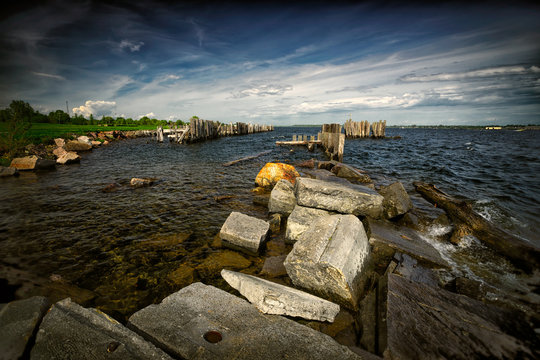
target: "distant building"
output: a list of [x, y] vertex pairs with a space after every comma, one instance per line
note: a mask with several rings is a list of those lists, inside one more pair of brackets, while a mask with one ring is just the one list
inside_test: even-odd
[[500, 130], [503, 128], [500, 126], [489, 126], [484, 129], [488, 130]]

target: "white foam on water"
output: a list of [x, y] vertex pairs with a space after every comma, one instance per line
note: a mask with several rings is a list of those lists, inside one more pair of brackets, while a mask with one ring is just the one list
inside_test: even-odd
[[444, 236], [452, 231], [452, 226], [438, 225], [431, 225], [427, 230], [427, 235], [434, 237]]
[[[476, 275], [466, 264], [459, 264], [453, 259], [451, 255], [460, 248], [450, 243], [442, 242], [436, 239], [433, 235], [434, 233], [438, 233], [442, 231], [448, 231], [445, 226], [436, 225], [429, 228], [427, 234], [418, 233], [420, 237], [435, 248], [443, 259], [450, 265], [452, 274], [457, 277], [462, 276], [478, 281], [485, 282], [481, 278]], [[464, 246], [470, 246], [477, 239], [472, 236], [469, 237], [474, 238]]]

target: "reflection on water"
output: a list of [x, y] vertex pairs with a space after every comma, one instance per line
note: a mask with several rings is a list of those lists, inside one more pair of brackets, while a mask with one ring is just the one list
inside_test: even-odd
[[[255, 274], [262, 268], [263, 259], [221, 249], [216, 235], [231, 210], [267, 219], [266, 207], [253, 204], [253, 184], [256, 174], [267, 161], [295, 162], [313, 158], [325, 159], [321, 152], [309, 153], [301, 147], [293, 151], [275, 146], [275, 140], [289, 139], [294, 134], [316, 135], [318, 128], [278, 128], [274, 132], [226, 138], [193, 145], [158, 144], [144, 138], [119, 142], [83, 155], [81, 164], [59, 167], [56, 171], [40, 173], [22, 173], [19, 178], [0, 179], [0, 244], [2, 264], [55, 280], [61, 280], [95, 292], [97, 296], [92, 305], [121, 318], [194, 281], [200, 281], [224, 287], [219, 275], [220, 263]], [[377, 179], [401, 179], [410, 191], [412, 180], [435, 182], [448, 192], [477, 200], [477, 209], [505, 228], [533, 241], [539, 241], [532, 229], [538, 226], [540, 187], [534, 174], [540, 173], [540, 144], [535, 131], [518, 133], [453, 130], [388, 129], [387, 135], [402, 135], [402, 140], [351, 140], [346, 143], [344, 161], [370, 172]], [[131, 177], [149, 177], [160, 179], [153, 187], [133, 189], [128, 185]], [[277, 255], [290, 250], [276, 235], [267, 248], [270, 255]], [[271, 151], [256, 159], [224, 168], [223, 163], [267, 150]]]

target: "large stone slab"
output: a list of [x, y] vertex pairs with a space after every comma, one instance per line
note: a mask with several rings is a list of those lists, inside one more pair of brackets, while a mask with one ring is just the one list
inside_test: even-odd
[[362, 223], [354, 215], [332, 215], [319, 218], [309, 229], [302, 234], [287, 257], [284, 264], [288, 274], [294, 284], [350, 308], [356, 309], [362, 286], [362, 278], [365, 274], [369, 258], [369, 243]]
[[468, 297], [407, 280], [397, 275], [389, 274], [387, 282], [387, 294], [386, 303], [382, 309], [386, 311], [385, 320], [379, 325], [382, 331], [381, 335], [386, 341], [381, 342], [380, 352], [385, 354], [385, 358], [398, 359], [476, 359], [480, 358], [499, 359], [538, 359], [540, 355], [540, 344], [535, 333], [521, 316], [516, 312], [484, 304]]
[[41, 158], [35, 155], [31, 155], [33, 156], [28, 156], [20, 158], [14, 158], [9, 166], [20, 171], [31, 170], [51, 169], [55, 168], [55, 161]]
[[275, 315], [264, 315], [246, 301], [219, 289], [199, 283], [194, 283], [167, 297], [158, 305], [152, 305], [137, 312], [130, 317], [127, 325], [147, 338], [153, 340], [175, 357], [186, 359], [214, 359], [218, 360], [233, 359], [237, 360], [248, 359], [304, 359], [308, 360], [323, 359], [360, 359], [360, 357], [328, 336], [291, 320]]
[[313, 170], [304, 170], [303, 172], [306, 176], [306, 177], [319, 180], [330, 182], [334, 182], [344, 184], [350, 184], [350, 183], [347, 179], [338, 177], [332, 172], [326, 169], [315, 169]]
[[31, 352], [31, 359], [172, 359], [166, 353], [105, 314], [95, 309], [86, 309], [72, 302], [69, 298], [56, 303], [44, 318], [38, 332], [35, 345]]
[[74, 152], [81, 151], [88, 151], [92, 149], [92, 145], [89, 143], [83, 142], [76, 140], [71, 140], [66, 143], [64, 147], [66, 151], [76, 151]]
[[294, 317], [300, 317], [304, 319], [333, 322], [340, 309], [339, 305], [333, 303], [302, 291], [253, 276], [227, 270], [222, 270], [221, 275], [231, 287], [235, 288], [262, 312], [267, 314], [286, 315]]
[[372, 247], [375, 263], [383, 268], [385, 268], [394, 255], [395, 250], [404, 253], [416, 259], [421, 263], [433, 267], [449, 267], [448, 263], [442, 258], [440, 254], [434, 247], [421, 237], [419, 233], [407, 227], [401, 227], [387, 221], [379, 221], [368, 218], [369, 238], [369, 242]]
[[287, 221], [286, 233], [285, 238], [287, 242], [292, 243], [296, 242], [299, 238], [319, 217], [326, 216], [331, 214], [331, 212], [325, 210], [306, 207], [296, 205], [294, 209], [288, 218]]
[[223, 225], [220, 232], [220, 236], [223, 242], [223, 244], [232, 248], [246, 250], [252, 253], [257, 253], [260, 247], [266, 239], [269, 231], [269, 225], [266, 221], [259, 219], [237, 212], [232, 212]]
[[271, 192], [269, 200], [268, 207], [270, 213], [278, 213], [287, 216], [292, 212], [296, 204], [296, 199], [294, 191], [294, 187], [288, 180], [281, 179], [274, 187]]
[[36, 296], [27, 299], [14, 301], [7, 304], [0, 309], [0, 358], [4, 360], [21, 358], [27, 349], [30, 341], [37, 330], [37, 326], [45, 314], [50, 305], [49, 301], [44, 297]]
[[383, 206], [384, 212], [386, 218], [391, 219], [404, 214], [412, 208], [412, 203], [410, 198], [406, 191], [401, 182], [396, 182], [392, 184], [387, 186], [383, 186], [379, 189], [379, 193], [384, 196]]
[[382, 202], [384, 198], [376, 192], [364, 186], [351, 184], [343, 184], [332, 182], [327, 182], [315, 179], [302, 178], [298, 178], [296, 184], [296, 198], [299, 205], [316, 208], [348, 214], [367, 216], [374, 218], [380, 218], [383, 212]]

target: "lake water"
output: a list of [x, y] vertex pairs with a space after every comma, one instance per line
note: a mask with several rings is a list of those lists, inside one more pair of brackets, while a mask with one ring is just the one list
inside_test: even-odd
[[[211, 270], [215, 256], [231, 253], [215, 245], [216, 234], [231, 211], [239, 211], [262, 218], [267, 218], [266, 208], [253, 203], [254, 178], [266, 162], [275, 161], [295, 163], [312, 158], [325, 159], [323, 152], [310, 153], [304, 148], [277, 147], [274, 141], [290, 139], [293, 134], [315, 135], [320, 128], [296, 128], [286, 127], [267, 133], [225, 138], [192, 145], [160, 144], [145, 138], [115, 142], [108, 146], [83, 155], [80, 165], [58, 167], [56, 171], [37, 173], [22, 173], [20, 177], [0, 179], [0, 248], [3, 265], [27, 271], [45, 278], [59, 279], [96, 293], [97, 297], [93, 305], [121, 318], [152, 302], [156, 302], [178, 288], [178, 282], [165, 281], [181, 264], [192, 270], [206, 261], [206, 268], [191, 274], [194, 280], [223, 286], [218, 272]], [[420, 180], [433, 183], [450, 195], [471, 199], [477, 211], [501, 227], [540, 246], [540, 238], [537, 231], [540, 225], [540, 131], [512, 131], [405, 129], [389, 128], [386, 136], [402, 136], [399, 140], [346, 140], [344, 162], [365, 170], [378, 182], [400, 180], [412, 193], [412, 181]], [[130, 189], [129, 180], [133, 177], [149, 177], [160, 179], [153, 187]], [[271, 151], [255, 159], [224, 168], [225, 162], [263, 152]], [[264, 259], [245, 256], [250, 265], [247, 272], [258, 273]], [[478, 273], [474, 266], [478, 259], [470, 258], [468, 262], [456, 263], [460, 271]], [[274, 255], [289, 249], [277, 240], [264, 255]], [[446, 244], [436, 244], [437, 248], [451, 258], [456, 251]], [[111, 183], [118, 184], [113, 192], [101, 191]], [[497, 263], [493, 267], [504, 273], [504, 266]]]

